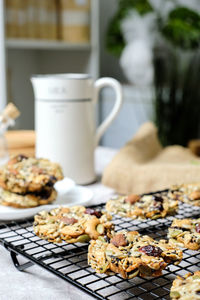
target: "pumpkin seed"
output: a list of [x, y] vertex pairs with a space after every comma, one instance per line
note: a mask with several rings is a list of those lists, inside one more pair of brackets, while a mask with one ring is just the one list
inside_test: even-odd
[[175, 237], [181, 233], [183, 232], [180, 230], [174, 230], [170, 232], [170, 235], [173, 239]]
[[102, 267], [101, 266], [100, 273], [105, 273], [106, 270], [109, 264], [109, 262], [105, 263]]
[[109, 250], [107, 250], [105, 251], [106, 255], [109, 255], [107, 256], [113, 255], [113, 251]]
[[137, 276], [139, 272], [138, 268], [135, 272], [129, 275], [128, 276], [129, 279], [131, 279]]
[[90, 238], [89, 235], [85, 234], [82, 235], [77, 238], [77, 242], [84, 243], [89, 242]]
[[96, 229], [98, 232], [98, 233], [102, 235], [104, 232], [104, 228], [103, 224], [98, 224], [96, 228]]
[[146, 275], [147, 276], [151, 276], [152, 274], [152, 269], [150, 267], [142, 265], [140, 265], [139, 268], [140, 273]]
[[99, 236], [98, 239], [103, 242], [106, 242], [104, 238], [101, 236]]
[[170, 297], [175, 298], [179, 298], [181, 296], [179, 292], [175, 291], [171, 291], [170, 293]]
[[157, 214], [152, 217], [150, 218], [153, 220], [161, 217], [161, 215], [159, 214]]
[[48, 222], [52, 224], [53, 223], [55, 223], [55, 220], [53, 219], [49, 219]]

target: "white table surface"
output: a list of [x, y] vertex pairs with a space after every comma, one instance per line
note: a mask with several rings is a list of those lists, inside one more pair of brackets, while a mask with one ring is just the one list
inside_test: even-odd
[[[83, 292], [83, 291], [69, 283], [59, 278], [38, 266], [33, 266], [29, 268], [24, 272], [20, 272], [16, 269], [11, 261], [9, 252], [0, 246], [0, 300], [41, 300], [52, 300], [56, 299], [63, 300], [92, 299], [94, 298]], [[95, 154], [96, 170], [97, 174], [100, 176], [104, 168], [110, 161], [116, 152], [117, 151], [108, 148], [98, 147]], [[94, 197], [91, 204], [96, 204], [106, 202], [110, 196], [114, 194], [114, 191], [104, 186], [100, 182], [87, 186], [92, 189], [94, 193]]]

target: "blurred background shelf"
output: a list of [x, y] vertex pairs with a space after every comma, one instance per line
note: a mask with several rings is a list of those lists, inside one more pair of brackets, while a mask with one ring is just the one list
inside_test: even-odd
[[60, 50], [88, 50], [92, 49], [90, 43], [72, 43], [61, 41], [48, 40], [28, 39], [10, 38], [5, 40], [5, 42], [6, 48], [11, 49], [34, 49], [43, 50], [41, 49], [48, 50], [55, 50], [53, 49]]
[[[21, 116], [16, 122], [15, 129], [34, 129], [34, 100], [30, 77], [34, 74], [74, 73], [89, 73], [95, 79], [99, 77], [99, 36], [100, 32], [99, 25], [99, 0], [85, 0], [80, 3], [88, 6], [89, 30], [89, 36], [74, 35], [77, 32], [71, 32], [71, 35], [67, 35], [66, 27], [62, 37], [57, 31], [57, 36], [48, 39], [44, 37], [24, 37], [8, 35], [7, 27], [8, 19], [7, 6], [9, 2], [2, 0], [0, 3], [0, 89], [0, 110], [10, 101], [14, 102], [21, 112]], [[60, 0], [48, 0], [46, 3], [54, 2], [55, 3], [61, 3]], [[49, 28], [48, 32], [52, 31]]]
[[[69, 73], [89, 73], [95, 79], [101, 77], [113, 77], [117, 79], [122, 83], [126, 82], [125, 78], [119, 64], [118, 58], [113, 56], [106, 51], [106, 33], [109, 21], [116, 11], [119, 2], [115, 0], [91, 0], [90, 15], [90, 39], [89, 43], [71, 43], [59, 40], [49, 40], [25, 38], [6, 37], [6, 0], [0, 2], [0, 102], [0, 109], [3, 109], [7, 102], [11, 101], [14, 102], [21, 112], [20, 118], [16, 121], [15, 130], [22, 129], [30, 130], [34, 129], [34, 101], [33, 92], [30, 80], [31, 75], [36, 74]], [[108, 146], [113, 146], [118, 147], [133, 134], [144, 119], [146, 120], [146, 113], [151, 105], [148, 101], [144, 101], [138, 104], [138, 108], [136, 111], [130, 101], [138, 103], [138, 93], [134, 90], [129, 92], [130, 88], [124, 87], [124, 103], [122, 111], [119, 117], [108, 130], [101, 143]], [[97, 123], [101, 122], [106, 116], [112, 106], [114, 95], [108, 88], [101, 92], [101, 100], [97, 105]], [[122, 132], [122, 128], [121, 123], [126, 122], [127, 118], [137, 120], [133, 122], [134, 128], [128, 127], [126, 136]], [[118, 141], [118, 136], [115, 131], [120, 130], [120, 137], [123, 137], [122, 141]], [[84, 2], [84, 0], [77, 0], [77, 2]], [[113, 133], [116, 140], [114, 141]]]

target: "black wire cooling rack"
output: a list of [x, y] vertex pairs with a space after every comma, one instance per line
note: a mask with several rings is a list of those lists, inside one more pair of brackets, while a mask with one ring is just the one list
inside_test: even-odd
[[[137, 277], [130, 280], [125, 280], [119, 275], [113, 275], [97, 274], [87, 265], [87, 254], [88, 244], [53, 244], [39, 238], [33, 233], [32, 224], [33, 220], [29, 220], [13, 221], [9, 223], [0, 223], [0, 244], [6, 248], [10, 253], [11, 258], [16, 268], [21, 272], [34, 264], [39, 265], [57, 276], [71, 283], [87, 293], [98, 299], [122, 300], [127, 299], [170, 299], [169, 293], [173, 279], [178, 275], [183, 275], [189, 272], [193, 272], [200, 269], [200, 252], [184, 249], [184, 254], [182, 262], [177, 266], [171, 265], [163, 271], [163, 275], [156, 278], [147, 278]], [[146, 234], [157, 239], [166, 238], [167, 229], [174, 217], [169, 217], [165, 219], [149, 220], [141, 221], [114, 216], [114, 222], [116, 230], [120, 230], [124, 229], [131, 230], [137, 230], [142, 234]], [[175, 217], [181, 218], [194, 217], [200, 217], [200, 208], [191, 206], [186, 204], [180, 204], [178, 213]], [[27, 262], [20, 264], [19, 260], [20, 256], [24, 257]], [[102, 205], [92, 207], [103, 209]]]

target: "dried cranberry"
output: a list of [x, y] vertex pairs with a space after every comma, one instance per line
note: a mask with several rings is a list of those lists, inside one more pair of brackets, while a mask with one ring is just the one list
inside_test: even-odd
[[164, 209], [162, 204], [160, 204], [157, 206], [156, 207], [159, 211], [163, 211]]
[[93, 210], [95, 209], [88, 208], [85, 210], [85, 214], [93, 215], [97, 217], [98, 218], [100, 218], [102, 215], [103, 214], [99, 211]]
[[106, 235], [105, 234], [104, 239], [108, 244], [110, 242], [110, 238]]
[[19, 162], [25, 159], [28, 159], [28, 157], [22, 154], [18, 155], [17, 158], [18, 162]]
[[57, 180], [57, 178], [56, 177], [52, 175], [52, 176], [49, 177], [49, 180], [46, 185], [49, 187], [52, 187]]
[[163, 198], [160, 196], [158, 196], [154, 195], [153, 198], [154, 201], [163, 203]]
[[139, 251], [143, 252], [147, 255], [149, 256], [153, 256], [156, 257], [161, 255], [162, 251], [163, 250], [158, 247], [156, 247], [152, 245], [146, 245], [148, 246], [144, 246], [140, 248], [139, 247]]
[[55, 176], [51, 175], [49, 178], [50, 180], [55, 182], [56, 180], [57, 182], [57, 178]]
[[199, 233], [200, 233], [200, 224], [196, 224], [196, 232]]

